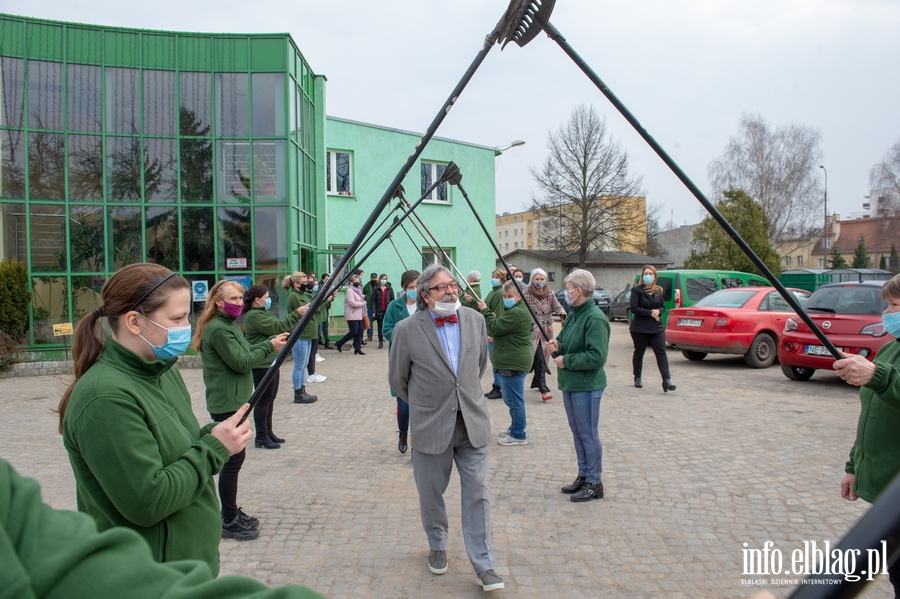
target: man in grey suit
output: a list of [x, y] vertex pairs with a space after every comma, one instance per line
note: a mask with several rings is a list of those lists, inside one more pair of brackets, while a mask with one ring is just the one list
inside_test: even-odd
[[431, 265], [422, 272], [417, 282], [417, 305], [421, 311], [399, 322], [393, 330], [389, 366], [389, 384], [409, 405], [413, 468], [420, 501], [421, 520], [430, 545], [429, 568], [434, 574], [443, 574], [448, 570], [446, 553], [448, 520], [443, 494], [447, 488], [454, 461], [460, 476], [462, 527], [467, 554], [477, 575], [477, 582], [486, 592], [504, 588], [504, 581], [494, 572], [495, 562], [490, 536], [490, 504], [486, 482], [488, 449], [491, 439], [489, 416], [480, 381], [487, 364], [486, 330], [483, 316], [473, 310], [460, 306], [458, 284], [448, 269], [440, 265]]

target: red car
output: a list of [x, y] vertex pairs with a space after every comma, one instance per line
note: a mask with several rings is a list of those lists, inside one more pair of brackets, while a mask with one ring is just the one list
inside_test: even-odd
[[[825, 285], [816, 290], [804, 306], [805, 310], [817, 325], [840, 351], [860, 355], [872, 361], [880, 348], [894, 338], [887, 334], [882, 322], [882, 313], [886, 308], [886, 303], [881, 299], [880, 294], [884, 281], [865, 281], [840, 283]], [[794, 317], [787, 321], [778, 354], [783, 373], [792, 380], [804, 381], [811, 378], [817, 368], [831, 370], [834, 359], [817, 338], [800, 318]]]
[[[774, 362], [785, 322], [794, 313], [790, 306], [773, 287], [744, 287], [718, 290], [689, 307], [673, 309], [669, 313], [666, 330], [666, 342], [678, 350], [688, 359], [694, 361], [702, 360], [710, 353], [719, 353], [743, 355], [746, 363], [753, 368], [767, 368]], [[811, 296], [810, 292], [799, 289], [789, 289], [801, 305]]]

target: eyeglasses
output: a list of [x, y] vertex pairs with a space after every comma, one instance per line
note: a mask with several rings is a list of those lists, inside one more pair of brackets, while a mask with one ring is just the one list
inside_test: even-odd
[[449, 283], [441, 283], [435, 286], [429, 288], [430, 291], [434, 291], [445, 292], [448, 288], [457, 291], [461, 288], [457, 281], [453, 281]]

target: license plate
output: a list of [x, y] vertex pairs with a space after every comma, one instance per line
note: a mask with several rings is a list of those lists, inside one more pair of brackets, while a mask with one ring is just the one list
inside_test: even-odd
[[702, 326], [702, 319], [692, 319], [678, 318], [678, 326], [697, 327]]
[[[831, 353], [826, 347], [817, 345], [807, 345], [805, 352], [808, 355], [813, 355], [826, 356], [831, 357]], [[835, 348], [839, 350], [837, 351], [842, 351], [842, 348]]]

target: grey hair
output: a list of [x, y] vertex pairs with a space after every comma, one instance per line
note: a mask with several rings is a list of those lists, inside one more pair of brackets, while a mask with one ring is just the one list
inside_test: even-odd
[[536, 275], [540, 275], [545, 277], [546, 280], [547, 276], [547, 272], [540, 268], [536, 268], [532, 270], [530, 275], [530, 279], [533, 279]]
[[515, 290], [521, 297], [522, 291], [519, 286], [519, 285], [515, 279], [514, 279], [503, 282], [502, 289], [505, 292], [509, 292]]
[[581, 289], [586, 297], [591, 298], [593, 294], [596, 284], [595, 278], [589, 271], [582, 269], [576, 269], [566, 276], [565, 281], [566, 284], [571, 283], [573, 287]]
[[900, 275], [896, 275], [884, 284], [880, 294], [882, 299], [887, 302], [891, 300], [900, 298]]
[[419, 276], [416, 289], [417, 295], [416, 304], [419, 310], [426, 310], [429, 306], [422, 297], [423, 292], [427, 295], [433, 279], [440, 273], [446, 273], [452, 277], [451, 270], [440, 264], [432, 264], [425, 268]]
[[480, 283], [482, 277], [479, 271], [475, 270], [472, 270], [467, 276], [467, 280], [468, 280], [475, 283]]

